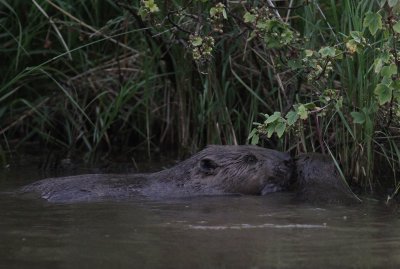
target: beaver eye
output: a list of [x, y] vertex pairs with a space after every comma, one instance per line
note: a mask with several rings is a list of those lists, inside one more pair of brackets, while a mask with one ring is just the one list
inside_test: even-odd
[[245, 156], [244, 157], [244, 161], [249, 164], [255, 164], [258, 160], [254, 155], [250, 154]]
[[218, 164], [212, 160], [210, 159], [202, 159], [200, 162], [200, 169], [203, 173], [208, 174], [212, 174], [218, 168]]

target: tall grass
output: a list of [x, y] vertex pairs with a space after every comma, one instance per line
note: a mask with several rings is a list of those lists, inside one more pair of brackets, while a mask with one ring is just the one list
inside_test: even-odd
[[[32, 141], [69, 149], [79, 148], [91, 151], [102, 145], [111, 147], [110, 130], [116, 122], [125, 123], [135, 117], [136, 109], [128, 114], [123, 114], [128, 102], [133, 100], [135, 94], [145, 82], [157, 80], [159, 75], [153, 72], [143, 72], [140, 62], [140, 53], [133, 48], [119, 41], [129, 33], [134, 36], [138, 30], [121, 29], [121, 12], [112, 1], [87, 1], [73, 6], [63, 5], [68, 3], [59, 1], [62, 12], [49, 5], [50, 1], [41, 1], [39, 6], [36, 1], [14, 1], [10, 4], [2, 3], [7, 11], [8, 17], [3, 17], [1, 25], [8, 30], [1, 40], [3, 46], [1, 67], [3, 76], [0, 88], [0, 101], [3, 108], [0, 117], [2, 136], [16, 147]], [[121, 82], [137, 79], [138, 83], [125, 83], [121, 88]], [[143, 103], [139, 101], [136, 106], [138, 110]], [[78, 21], [73, 13], [82, 16]], [[90, 25], [82, 20], [87, 17]], [[138, 43], [138, 49], [145, 45]], [[54, 25], [58, 31], [52, 30]]]
[[[230, 79], [230, 54], [220, 50], [220, 62], [213, 67], [215, 71], [207, 77], [201, 76], [187, 53], [182, 53], [182, 47], [168, 47], [167, 52], [160, 46], [160, 42], [168, 43], [161, 34], [158, 40], [147, 37], [148, 28], [141, 27], [130, 13], [116, 5], [114, 1], [85, 1], [71, 5], [66, 1], [14, 1], [10, 3], [1, 1], [1, 11], [7, 15], [1, 18], [1, 28], [7, 29], [0, 39], [2, 50], [0, 95], [1, 108], [0, 117], [3, 144], [9, 143], [12, 148], [24, 147], [32, 143], [70, 150], [83, 150], [88, 152], [118, 150], [144, 146], [149, 152], [156, 147], [179, 147], [193, 149], [208, 143], [244, 143], [258, 108], [258, 101], [263, 99], [253, 89], [249, 99]], [[166, 62], [166, 53], [172, 58], [172, 62]]]
[[[386, 37], [378, 37], [372, 44], [361, 53], [351, 56], [347, 56], [335, 66], [334, 73], [328, 82], [329, 87], [340, 89], [344, 105], [343, 109], [336, 109], [333, 114], [321, 120], [320, 127], [323, 131], [325, 144], [335, 152], [336, 156], [341, 162], [346, 175], [350, 176], [351, 182], [365, 187], [372, 191], [378, 187], [390, 188], [394, 190], [399, 188], [396, 176], [399, 170], [400, 157], [398, 149], [399, 142], [398, 135], [393, 134], [393, 127], [384, 126], [385, 119], [383, 110], [378, 108], [374, 94], [375, 87], [379, 82], [379, 78], [373, 71], [374, 61], [376, 57], [374, 48], [382, 48]], [[309, 47], [316, 49], [326, 45], [335, 45], [344, 47], [346, 36], [350, 36], [351, 31], [367, 32], [363, 24], [365, 14], [370, 11], [377, 12], [378, 8], [376, 1], [369, 1], [319, 1], [305, 8], [302, 17], [304, 21], [303, 34], [310, 37]], [[367, 116], [364, 124], [354, 124], [350, 115], [351, 111], [360, 111], [363, 109]], [[314, 125], [310, 125], [310, 130], [302, 130], [307, 133], [313, 133]], [[315, 136], [311, 134], [309, 143], [313, 143]]]
[[[326, 87], [338, 89], [343, 97], [344, 107], [334, 109], [324, 117], [311, 116], [297, 131], [287, 133], [286, 139], [261, 139], [264, 145], [291, 151], [295, 154], [306, 151], [332, 152], [342, 164], [344, 172], [355, 182], [371, 189], [379, 181], [372, 181], [377, 172], [377, 163], [385, 163], [390, 169], [391, 179], [395, 179], [400, 159], [397, 136], [385, 129], [377, 129], [382, 114], [375, 110], [374, 88], [378, 81], [371, 68], [375, 57], [373, 49], [366, 49], [364, 54], [345, 58], [337, 63], [331, 76], [322, 82], [309, 84], [302, 79], [300, 72], [288, 72], [282, 57], [286, 57], [284, 52], [266, 48], [255, 40], [247, 41], [246, 32], [240, 33], [233, 31], [237, 25], [226, 22], [227, 32], [232, 29], [232, 34], [224, 35], [217, 40], [213, 57], [205, 73], [191, 58], [190, 50], [181, 45], [183, 38], [176, 29], [155, 27], [138, 19], [138, 1], [83, 1], [72, 4], [68, 1], [60, 0], [28, 1], [24, 0], [0, 1], [0, 74], [0, 157], [7, 151], [37, 145], [41, 149], [51, 148], [90, 153], [114, 151], [129, 154], [139, 148], [146, 149], [149, 156], [156, 148], [194, 150], [209, 143], [224, 144], [245, 144], [254, 122], [262, 120], [261, 114], [272, 114], [275, 110], [286, 114], [296, 102], [307, 103], [318, 98], [317, 94]], [[377, 11], [376, 1], [343, 1], [323, 0], [317, 1], [271, 1], [276, 4], [297, 6], [305, 5], [292, 10], [279, 9], [281, 16], [306, 39], [303, 47], [317, 50], [326, 44], [344, 47], [345, 37], [352, 31], [363, 31], [363, 19], [367, 11]], [[369, 117], [364, 125], [354, 124], [349, 113], [363, 108], [367, 110]], [[176, 10], [184, 1], [167, 1], [164, 6]], [[186, 28], [195, 27], [188, 21], [181, 21]], [[379, 46], [383, 41], [378, 38], [373, 46]], [[391, 186], [398, 187], [396, 180], [391, 180]]]

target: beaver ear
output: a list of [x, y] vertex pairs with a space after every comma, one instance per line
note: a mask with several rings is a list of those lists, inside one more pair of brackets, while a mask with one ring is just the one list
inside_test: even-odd
[[199, 167], [201, 172], [207, 174], [213, 174], [214, 172], [219, 166], [216, 162], [208, 158], [205, 158], [200, 160], [200, 164]]

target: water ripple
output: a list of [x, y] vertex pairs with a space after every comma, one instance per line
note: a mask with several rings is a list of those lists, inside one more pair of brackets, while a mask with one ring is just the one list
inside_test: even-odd
[[287, 225], [274, 224], [266, 223], [264, 224], [255, 225], [251, 224], [245, 224], [223, 225], [215, 226], [193, 225], [188, 225], [189, 230], [190, 229], [201, 230], [226, 230], [231, 229], [233, 230], [250, 229], [275, 228], [276, 229], [325, 229], [329, 227], [325, 224], [324, 225], [306, 224], [285, 224]]

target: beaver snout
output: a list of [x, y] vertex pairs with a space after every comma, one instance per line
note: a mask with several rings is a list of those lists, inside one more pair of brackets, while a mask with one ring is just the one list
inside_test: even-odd
[[285, 175], [290, 174], [290, 176], [293, 172], [295, 168], [295, 161], [289, 155], [288, 158], [287, 158], [276, 163], [276, 168], [277, 168], [275, 172], [280, 175], [283, 174]]
[[274, 172], [274, 176], [270, 179], [270, 183], [271, 182], [285, 188], [289, 187], [292, 183], [295, 167], [295, 163], [293, 159], [288, 155], [289, 156], [285, 160], [281, 160], [275, 164], [273, 172]]
[[284, 167], [291, 171], [295, 168], [295, 163], [293, 159], [291, 158], [288, 159], [283, 161], [283, 163]]

